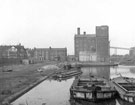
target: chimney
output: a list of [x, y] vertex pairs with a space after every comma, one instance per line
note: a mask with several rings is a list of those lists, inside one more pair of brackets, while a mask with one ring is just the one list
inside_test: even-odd
[[86, 32], [84, 30], [84, 35], [86, 35]]
[[80, 35], [80, 28], [78, 26], [77, 31], [77, 35]]

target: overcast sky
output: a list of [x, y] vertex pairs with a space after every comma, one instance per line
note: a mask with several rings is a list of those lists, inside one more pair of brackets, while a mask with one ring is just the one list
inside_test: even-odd
[[79, 27], [81, 28], [81, 32], [86, 31], [86, 33], [93, 34], [95, 33], [95, 26], [105, 25], [109, 25], [109, 39], [112, 46], [125, 47], [127, 48], [135, 46], [135, 0], [0, 0], [0, 45], [7, 45], [12, 44], [12, 45], [20, 43], [27, 48], [31, 48], [35, 47], [40, 48], [45, 48], [50, 46], [53, 47], [67, 47], [69, 54], [73, 54], [74, 50], [74, 35], [76, 32], [76, 28]]

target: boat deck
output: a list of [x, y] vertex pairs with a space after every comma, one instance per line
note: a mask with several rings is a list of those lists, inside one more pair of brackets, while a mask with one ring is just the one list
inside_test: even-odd
[[135, 91], [135, 83], [130, 84], [132, 83], [117, 83], [120, 85], [128, 91]]
[[88, 79], [84, 78], [79, 78], [79, 79], [74, 81], [73, 87], [78, 90], [81, 91], [86, 91], [84, 90], [89, 91], [93, 90], [92, 86], [94, 83], [95, 86], [99, 86], [101, 89], [103, 93], [103, 91], [107, 91], [114, 90], [114, 88], [110, 86], [110, 83], [105, 79], [94, 78], [96, 77], [90, 79], [86, 78]]
[[113, 79], [112, 78], [112, 83], [113, 83], [116, 89], [119, 94], [119, 95], [121, 98], [122, 99], [128, 102], [135, 103], [135, 78], [132, 78], [124, 77], [121, 76]]
[[114, 87], [110, 86], [109, 80], [106, 80], [106, 79], [94, 76], [90, 76], [90, 78], [78, 77], [75, 79], [70, 89], [70, 94], [71, 98], [80, 99], [88, 100], [89, 101], [93, 101], [102, 100], [111, 99], [115, 97], [116, 93], [116, 91]]
[[[135, 95], [135, 79], [134, 78], [122, 77], [117, 77], [119, 78], [115, 78], [115, 84], [121, 88], [118, 90], [123, 91], [122, 92], [127, 94], [128, 95], [132, 95], [130, 96]], [[121, 89], [122, 89], [123, 90], [121, 90]]]

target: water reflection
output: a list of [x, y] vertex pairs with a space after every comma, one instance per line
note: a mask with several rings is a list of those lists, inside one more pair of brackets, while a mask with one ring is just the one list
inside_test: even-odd
[[70, 100], [70, 105], [134, 105], [134, 103], [130, 103], [122, 100], [123, 99], [118, 98], [116, 99], [107, 100], [98, 102], [93, 103], [95, 102], [91, 102], [80, 100]]
[[[123, 66], [117, 66], [119, 67], [111, 68], [110, 69], [110, 78], [114, 78], [117, 77], [121, 75], [127, 77], [131, 77], [135, 78], [135, 73], [133, 73], [134, 71], [133, 67]], [[133, 72], [132, 73], [132, 71], [133, 71]]]
[[82, 67], [81, 70], [83, 73], [81, 76], [88, 78], [89, 78], [90, 75], [94, 75], [100, 77], [108, 79], [110, 79], [110, 67], [108, 66], [104, 67]]
[[66, 80], [68, 81], [63, 81], [59, 82], [54, 80], [47, 80], [43, 82], [39, 85], [34, 88], [30, 91], [22, 96], [23, 97], [18, 98], [15, 102], [11, 103], [14, 105], [21, 105], [19, 104], [28, 105], [40, 105], [44, 104], [49, 105], [70, 105], [69, 100], [70, 96], [69, 91], [69, 89], [74, 79], [75, 78], [71, 78], [71, 79]]
[[113, 100], [108, 100], [100, 102], [96, 102], [96, 103], [85, 101], [81, 100], [75, 101], [76, 100], [73, 101], [72, 99], [72, 103], [70, 100], [70, 105], [134, 105], [134, 103], [130, 103], [122, 100], [120, 99], [111, 99]]
[[118, 98], [117, 100], [119, 104], [120, 105], [135, 105], [134, 103], [130, 103], [122, 100], [123, 99]]
[[[73, 100], [70, 101], [71, 105], [117, 105], [116, 102], [116, 100], [114, 99], [110, 100], [108, 100], [100, 102], [95, 102], [97, 103], [91, 102], [90, 102], [82, 100], [75, 100], [77, 101]], [[119, 104], [118, 103], [118, 105], [119, 105]]]
[[[52, 78], [45, 81], [40, 84], [13, 102], [12, 105], [133, 105], [133, 104], [123, 101], [120, 99], [114, 99], [106, 101], [98, 102], [99, 103], [94, 103], [86, 101], [78, 100], [80, 101], [70, 100], [70, 95], [69, 90], [71, 85], [72, 85], [74, 78], [74, 77], [71, 78], [67, 78], [63, 80], [52, 80]], [[135, 79], [135, 73], [132, 73], [130, 69], [130, 68], [122, 66], [116, 68], [110, 67], [85, 67], [81, 68], [82, 72], [83, 72], [81, 76], [88, 78], [89, 78], [90, 73], [92, 75], [100, 76], [98, 77], [103, 77], [107, 79], [117, 77], [115, 76], [120, 76], [117, 74], [120, 74], [124, 76], [134, 77]]]

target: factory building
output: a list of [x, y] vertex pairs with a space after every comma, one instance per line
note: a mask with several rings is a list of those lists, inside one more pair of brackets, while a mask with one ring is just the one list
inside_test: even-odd
[[109, 61], [110, 52], [109, 47], [109, 27], [107, 26], [96, 26], [96, 33], [94, 34], [86, 34], [86, 33], [85, 31], [82, 35], [80, 32], [80, 28], [77, 28], [77, 34], [75, 34], [74, 39], [75, 54], [76, 60], [81, 61], [88, 61], [101, 62], [105, 62]]
[[129, 51], [129, 55], [132, 57], [134, 57], [135, 55], [135, 47], [131, 47]]
[[27, 52], [25, 48], [24, 49], [24, 45], [23, 47], [20, 43], [19, 45], [1, 45], [0, 48], [0, 65], [7, 65], [14, 64], [18, 64], [22, 63], [23, 60], [28, 58]]
[[49, 47], [51, 48], [36, 48], [34, 52], [34, 57], [39, 60], [42, 61], [46, 61], [44, 60], [51, 61], [65, 61], [67, 58], [67, 48], [53, 48]]

